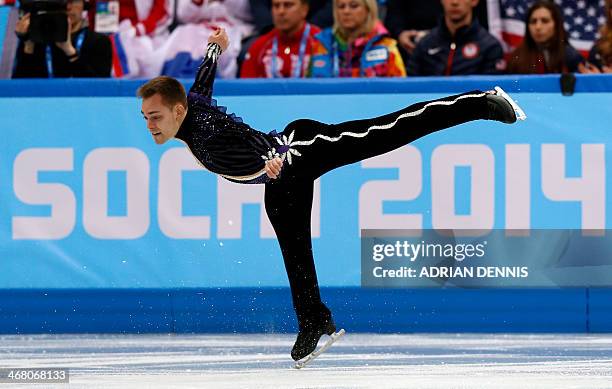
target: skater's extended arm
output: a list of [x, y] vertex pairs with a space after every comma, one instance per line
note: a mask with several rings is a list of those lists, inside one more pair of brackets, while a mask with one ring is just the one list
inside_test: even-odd
[[213, 86], [216, 70], [218, 58], [221, 54], [229, 46], [229, 39], [224, 29], [219, 28], [208, 38], [208, 44], [205, 55], [196, 75], [194, 83], [190, 90], [192, 92], [208, 97], [212, 97]]

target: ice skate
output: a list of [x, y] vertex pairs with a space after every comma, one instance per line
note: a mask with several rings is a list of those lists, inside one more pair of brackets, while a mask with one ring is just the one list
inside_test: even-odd
[[[296, 361], [294, 365], [295, 369], [301, 369], [328, 349], [334, 343], [345, 334], [345, 330], [342, 329], [337, 332], [333, 320], [324, 326], [309, 330], [301, 330], [291, 353], [292, 357]], [[325, 334], [329, 335], [330, 337], [325, 344], [315, 351], [315, 349], [320, 339]]]
[[519, 120], [525, 120], [526, 116], [524, 112], [516, 102], [500, 87], [495, 87], [495, 90], [488, 93], [486, 97], [489, 110], [489, 114], [488, 119], [499, 121], [504, 123], [511, 124]]

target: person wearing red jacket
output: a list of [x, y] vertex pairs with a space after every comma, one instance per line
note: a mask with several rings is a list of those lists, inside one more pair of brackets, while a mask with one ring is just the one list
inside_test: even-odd
[[241, 67], [240, 78], [273, 78], [304, 77], [310, 60], [314, 35], [320, 32], [319, 28], [305, 21], [309, 10], [309, 0], [272, 0], [272, 16], [275, 27], [271, 31], [257, 39], [250, 48]]

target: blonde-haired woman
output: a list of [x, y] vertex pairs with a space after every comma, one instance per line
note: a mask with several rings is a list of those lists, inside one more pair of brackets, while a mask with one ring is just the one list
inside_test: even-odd
[[376, 0], [333, 0], [334, 23], [333, 27], [324, 30], [315, 36], [309, 70], [309, 77], [397, 77], [406, 75], [405, 67], [398, 50], [396, 41], [389, 37], [389, 33], [378, 18], [378, 9]]

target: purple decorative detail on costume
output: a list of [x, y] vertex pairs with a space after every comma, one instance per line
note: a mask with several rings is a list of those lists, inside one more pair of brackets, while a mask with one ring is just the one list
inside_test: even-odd
[[288, 145], [282, 145], [277, 148], [277, 152], [280, 154], [283, 154], [287, 152], [290, 148], [290, 146]]
[[227, 107], [218, 105], [216, 99], [198, 94], [199, 93], [190, 92], [189, 97], [195, 101], [205, 104], [228, 116], [232, 120], [239, 123], [243, 123], [243, 119], [233, 113], [227, 114]]
[[271, 135], [275, 137], [280, 137], [280, 136], [276, 129], [272, 130], [270, 133], [269, 131], [269, 135]]
[[229, 117], [236, 122], [240, 123], [244, 123], [243, 122], [242, 118], [237, 116], [233, 113], [229, 114]]

